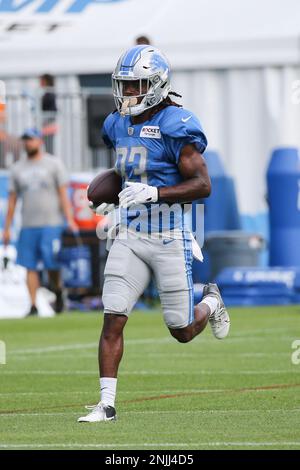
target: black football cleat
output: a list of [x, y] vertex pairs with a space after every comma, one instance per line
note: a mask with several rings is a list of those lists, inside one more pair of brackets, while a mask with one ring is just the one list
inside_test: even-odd
[[30, 309], [30, 310], [26, 316], [27, 317], [33, 316], [37, 316], [38, 315], [38, 311], [35, 305], [32, 305]]

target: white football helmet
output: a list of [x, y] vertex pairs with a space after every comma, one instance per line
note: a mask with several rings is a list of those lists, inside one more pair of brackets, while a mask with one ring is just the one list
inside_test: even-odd
[[[167, 59], [158, 49], [150, 45], [138, 45], [124, 52], [119, 60], [112, 76], [113, 94], [118, 111], [123, 115], [138, 115], [150, 108], [158, 104], [167, 97], [170, 90], [170, 67]], [[139, 93], [134, 98], [124, 95], [123, 87], [124, 81], [139, 81]], [[142, 84], [145, 80], [147, 84], [145, 93], [142, 89]]]

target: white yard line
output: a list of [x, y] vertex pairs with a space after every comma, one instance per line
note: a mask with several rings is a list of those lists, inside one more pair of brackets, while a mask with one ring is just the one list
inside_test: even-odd
[[[145, 389], [143, 390], [135, 390], [125, 391], [119, 390], [118, 395], [126, 394], [131, 395], [135, 394], [151, 395], [165, 394], [188, 393], [217, 393], [226, 392], [226, 389], [192, 389], [158, 390], [149, 390]], [[37, 392], [39, 391], [31, 392], [12, 392], [0, 393], [0, 397], [21, 396], [42, 396], [55, 395], [53, 396], [62, 395], [68, 395], [72, 396], [80, 394], [87, 394], [92, 395], [94, 391], [83, 391], [49, 391]]]
[[[56, 345], [44, 347], [34, 348], [15, 349], [9, 350], [9, 348], [7, 353], [12, 355], [25, 354], [38, 354], [46, 352], [50, 352], [76, 350], [81, 350], [93, 348], [97, 348], [99, 343], [93, 342], [91, 343], [78, 343], [66, 345]], [[159, 338], [131, 339], [125, 340], [125, 345], [150, 344], [158, 344], [172, 342], [172, 337], [163, 337], [165, 338]]]
[[10, 350], [10, 352], [8, 348], [8, 354], [12, 355], [27, 354], [38, 354], [46, 352], [51, 352], [62, 351], [75, 350], [80, 349], [78, 350], [93, 348], [97, 347], [97, 343], [92, 342], [94, 343], [79, 343], [67, 345], [60, 345], [44, 347], [36, 348], [14, 349]]
[[[295, 367], [290, 369], [259, 370], [198, 370], [190, 371], [184, 370], [168, 371], [146, 370], [120, 371], [120, 375], [139, 375], [168, 376], [191, 375], [262, 375], [291, 374], [295, 375], [299, 374], [299, 370]], [[24, 374], [29, 375], [50, 375], [48, 376], [57, 375], [69, 376], [76, 375], [91, 375], [93, 376], [98, 374], [97, 370], [92, 371], [86, 370], [74, 370], [70, 371], [58, 370], [5, 370], [5, 368], [1, 368], [0, 375], [16, 375], [23, 376]]]
[[[98, 342], [92, 342], [88, 343], [80, 343], [60, 345], [55, 345], [43, 347], [15, 349], [9, 350], [8, 348], [8, 354], [12, 355], [37, 354], [51, 352], [57, 352], [75, 350], [81, 350], [94, 348], [98, 348]], [[255, 336], [251, 336], [252, 333], [259, 333], [282, 332], [289, 331], [288, 329], [282, 328], [273, 328], [261, 330], [259, 329], [250, 331], [243, 334], [233, 334], [226, 339], [226, 343], [235, 342], [242, 342], [246, 337], [248, 341], [253, 339], [260, 341], [265, 341], [268, 337]], [[129, 346], [131, 345], [146, 344], [155, 344], [174, 343], [174, 339], [169, 336], [165, 337], [159, 338], [152, 338], [130, 339], [125, 340], [125, 344]], [[199, 337], [198, 341], [204, 343], [213, 341], [213, 337]], [[295, 337], [292, 335], [290, 336], [279, 337], [281, 339], [289, 339]]]
[[[137, 411], [139, 410], [125, 411], [121, 411], [121, 416], [128, 415], [144, 415], [148, 414], [153, 415], [172, 415], [172, 414], [176, 415], [182, 412], [186, 415], [210, 415], [214, 414], [216, 415], [220, 414], [227, 415], [238, 414], [242, 415], [246, 414], [277, 413], [299, 413], [300, 409], [288, 409], [290, 410], [282, 409], [269, 409], [261, 410], [263, 409], [233, 410], [220, 410], [214, 409], [212, 410], [145, 410]], [[78, 411], [70, 410], [71, 411], [59, 412], [22, 412], [0, 413], [0, 420], [2, 416], [3, 417], [28, 417], [55, 416], [78, 415]], [[83, 407], [80, 405], [78, 405], [78, 409]]]
[[97, 444], [68, 443], [64, 444], [60, 443], [44, 444], [0, 444], [0, 448], [6, 449], [15, 448], [57, 448], [100, 448], [105, 449], [130, 448], [139, 449], [144, 447], [154, 449], [164, 447], [174, 447], [178, 449], [188, 447], [193, 448], [222, 447], [300, 447], [300, 441], [289, 441], [255, 442], [235, 442], [221, 441], [213, 442], [190, 442], [180, 443], [169, 442], [151, 443], [149, 442], [125, 444], [117, 443]]
[[[53, 353], [43, 353], [42, 359], [46, 359], [61, 358], [74, 360], [78, 361], [78, 359], [91, 359], [95, 358], [95, 353], [90, 353], [70, 354], [66, 353], [60, 354], [54, 350]], [[147, 358], [162, 357], [170, 358], [170, 356], [182, 359], [190, 358], [191, 359], [199, 360], [197, 353], [186, 353], [156, 352], [148, 351], [143, 353], [143, 357]], [[240, 353], [237, 358], [273, 358], [280, 357], [289, 358], [292, 354], [289, 352], [273, 352], [269, 353]], [[13, 357], [13, 359], [17, 361], [32, 361], [32, 358], [30, 354], [21, 355], [21, 354], [11, 354], [11, 361]], [[205, 358], [211, 357], [214, 358], [214, 357], [219, 358], [221, 354], [217, 353], [205, 353]], [[221, 357], [229, 357], [233, 354], [228, 352], [223, 352]], [[131, 354], [136, 355], [136, 351], [128, 352], [127, 351], [128, 358]]]
[[[160, 357], [169, 357], [186, 358], [184, 357], [194, 358], [199, 361], [199, 355], [196, 352], [192, 353], [184, 353], [162, 352], [143, 352], [143, 356]], [[239, 353], [237, 358], [254, 357], [275, 357], [279, 356], [290, 357], [292, 353], [288, 352], [281, 352], [259, 353]], [[210, 357], [220, 357], [220, 353], [214, 353], [207, 352], [203, 353], [205, 358]], [[228, 352], [222, 351], [222, 357], [232, 357], [232, 352]], [[78, 356], [75, 358], [78, 359]], [[131, 353], [134, 354], [134, 352]]]
[[273, 333], [273, 332], [280, 333], [278, 332], [284, 333], [288, 332], [288, 334], [291, 330], [291, 328], [289, 327], [272, 327], [268, 328], [261, 328], [245, 330], [243, 332], [237, 333], [231, 333], [230, 337], [247, 337], [250, 335], [257, 334], [259, 335]]

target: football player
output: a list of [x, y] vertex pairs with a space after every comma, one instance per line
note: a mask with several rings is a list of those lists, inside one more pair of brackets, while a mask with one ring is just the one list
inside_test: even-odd
[[[164, 320], [172, 336], [182, 343], [189, 342], [210, 323], [214, 336], [219, 339], [225, 338], [229, 332], [230, 320], [216, 283], [204, 286], [202, 301], [194, 307], [192, 273], [193, 247], [193, 237], [184, 224], [183, 203], [210, 196], [211, 184], [203, 154], [208, 144], [201, 125], [195, 115], [172, 101], [169, 64], [165, 56], [157, 49], [148, 45], [138, 45], [125, 52], [119, 60], [112, 76], [114, 97], [117, 109], [106, 118], [103, 127], [103, 138], [109, 148], [114, 148], [116, 153], [116, 170], [123, 178], [123, 189], [119, 195], [121, 221], [119, 233], [110, 250], [105, 269], [105, 281], [103, 289], [104, 322], [99, 345], [100, 403], [91, 407], [87, 415], [78, 419], [79, 422], [96, 422], [116, 419], [115, 401], [118, 369], [123, 353], [123, 331], [134, 305], [147, 286], [152, 273], [155, 279], [162, 306]], [[96, 209], [99, 214], [113, 207], [104, 203]]]

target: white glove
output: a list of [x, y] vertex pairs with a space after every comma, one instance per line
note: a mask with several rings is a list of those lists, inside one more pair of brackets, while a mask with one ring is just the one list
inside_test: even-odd
[[121, 191], [119, 194], [120, 207], [127, 208], [133, 205], [138, 204], [153, 203], [157, 202], [158, 198], [158, 190], [156, 187], [147, 185], [147, 184], [131, 182], [126, 182], [126, 188]]
[[103, 203], [98, 206], [93, 206], [95, 205], [91, 202], [89, 202], [89, 206], [91, 210], [93, 210], [94, 213], [98, 215], [106, 215], [111, 212], [115, 209], [115, 204]]

